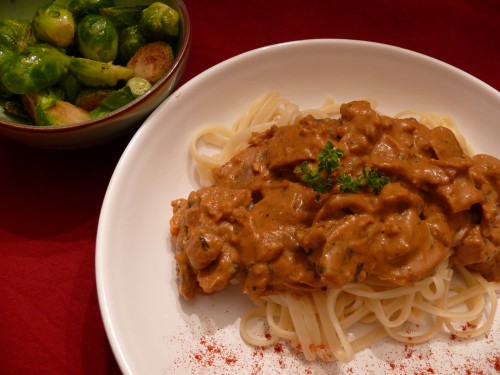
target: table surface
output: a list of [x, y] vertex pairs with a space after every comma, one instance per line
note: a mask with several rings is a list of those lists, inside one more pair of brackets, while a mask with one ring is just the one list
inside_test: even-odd
[[[48, 151], [31, 148], [0, 137], [0, 374], [119, 374], [120, 370], [108, 342], [101, 318], [97, 297], [95, 275], [95, 242], [101, 205], [113, 171], [132, 134], [105, 145], [80, 151]], [[246, 1], [222, 0], [185, 0], [192, 22], [192, 47], [189, 61], [181, 84], [219, 62], [246, 51], [272, 44], [294, 40], [321, 38], [357, 39], [384, 43], [417, 51], [458, 67], [500, 91], [500, 0], [494, 0], [372, 0], [250, 0]]]

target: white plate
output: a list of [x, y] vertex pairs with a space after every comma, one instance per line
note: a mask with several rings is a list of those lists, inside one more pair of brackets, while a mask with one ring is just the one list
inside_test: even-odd
[[369, 42], [342, 40], [309, 40], [287, 43], [263, 48], [240, 55], [209, 69], [181, 87], [152, 114], [137, 133], [124, 153], [111, 180], [102, 209], [97, 236], [96, 265], [98, 295], [105, 327], [115, 355], [124, 373], [129, 374], [270, 374], [288, 373], [307, 374], [401, 374], [414, 373], [435, 374], [495, 373], [495, 359], [498, 367], [500, 348], [500, 313], [493, 328], [486, 337], [468, 341], [452, 340], [446, 333], [429, 343], [411, 347], [385, 340], [359, 353], [353, 362], [346, 364], [307, 363], [283, 347], [256, 350], [242, 343], [238, 331], [239, 316], [251, 305], [237, 290], [229, 290], [214, 296], [199, 297], [187, 304], [178, 295], [169, 231], [169, 220], [172, 213], [170, 202], [174, 199], [187, 196], [197, 185], [188, 157], [187, 146], [194, 131], [210, 122], [230, 124], [247, 105], [268, 90], [279, 89], [284, 96], [305, 107], [320, 105], [329, 93], [341, 102], [364, 98], [374, 98], [379, 102], [378, 110], [390, 115], [408, 108], [451, 115], [476, 151], [498, 156], [498, 141], [500, 137], [500, 93], [472, 76], [437, 60], [403, 49]]

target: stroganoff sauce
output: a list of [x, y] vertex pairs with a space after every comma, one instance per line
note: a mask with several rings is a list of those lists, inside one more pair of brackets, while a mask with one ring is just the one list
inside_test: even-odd
[[[357, 101], [341, 105], [340, 119], [316, 119], [307, 116], [297, 124], [272, 128], [266, 132], [255, 134], [249, 141], [249, 146], [220, 168], [213, 170], [215, 184], [192, 192], [187, 199], [178, 199], [172, 202], [174, 213], [170, 223], [170, 230], [175, 244], [180, 294], [189, 301], [198, 291], [209, 294], [224, 289], [232, 279], [241, 281], [245, 293], [255, 299], [261, 296], [289, 291], [301, 292], [332, 286], [338, 287], [370, 277], [405, 286], [427, 277], [449, 255], [452, 264], [463, 265], [490, 280], [500, 280], [500, 222], [498, 218], [500, 183], [500, 160], [487, 155], [467, 156], [451, 130], [441, 127], [430, 129], [413, 119], [395, 119], [377, 114], [366, 101]], [[339, 184], [334, 184], [327, 193], [319, 195], [293, 171], [305, 161], [313, 165], [317, 164], [319, 155], [329, 140], [343, 152], [342, 162], [343, 172], [356, 176], [368, 167], [389, 177], [391, 181], [378, 192], [362, 189], [357, 192], [342, 192]]]

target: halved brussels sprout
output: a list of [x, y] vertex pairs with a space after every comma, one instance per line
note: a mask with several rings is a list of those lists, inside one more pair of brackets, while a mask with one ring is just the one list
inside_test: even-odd
[[40, 108], [43, 109], [50, 106], [59, 100], [62, 100], [64, 94], [62, 90], [56, 87], [56, 88], [51, 87], [51, 88], [44, 89], [37, 92], [23, 94], [21, 97], [22, 102], [27, 113], [34, 123], [38, 123], [38, 116], [37, 114]]
[[4, 86], [11, 92], [15, 94], [25, 94], [29, 92], [36, 92], [57, 84], [66, 76], [70, 62], [70, 58], [61, 50], [48, 44], [36, 44], [28, 47], [19, 54], [6, 59], [1, 71], [1, 79]]
[[118, 65], [82, 58], [72, 57], [69, 67], [69, 71], [83, 84], [90, 87], [112, 86], [116, 86], [120, 80], [128, 80], [134, 76], [134, 70]]
[[74, 38], [76, 26], [73, 15], [68, 9], [56, 4], [48, 4], [40, 7], [34, 17], [32, 22], [34, 33], [37, 39], [51, 44], [58, 47], [64, 48], [70, 45]]
[[112, 22], [105, 17], [98, 15], [91, 14], [86, 16], [78, 23], [77, 30], [77, 45], [80, 52], [85, 58], [103, 62], [113, 62], [117, 56], [118, 48], [118, 42], [119, 38], [118, 33]]
[[89, 120], [89, 113], [86, 111], [62, 99], [62, 90], [52, 88], [33, 93], [29, 93], [22, 96], [22, 99], [24, 106], [32, 120], [36, 125], [43, 126], [52, 126], [63, 125], [85, 121]]
[[0, 20], [0, 43], [1, 49], [7, 48], [16, 53], [22, 52], [27, 47], [36, 43], [36, 39], [32, 31], [32, 26], [30, 21], [20, 19], [4, 18]]
[[60, 101], [56, 102], [51, 106], [44, 110], [42, 120], [37, 124], [43, 126], [66, 125], [80, 122], [89, 121], [89, 113], [83, 109], [66, 101]]
[[153, 84], [163, 77], [166, 73], [173, 65], [174, 57], [172, 49], [168, 43], [158, 41], [149, 43], [139, 48], [137, 51], [127, 64], [127, 68], [133, 69], [134, 75], [145, 79]]
[[146, 8], [142, 13], [139, 25], [144, 36], [150, 40], [167, 40], [171, 38], [179, 36], [180, 24], [180, 18], [179, 14], [176, 10], [165, 4], [160, 2], [155, 2]]
[[76, 99], [75, 104], [79, 107], [84, 109], [89, 112], [93, 110], [99, 106], [103, 100], [112, 94], [115, 90], [108, 88], [97, 88], [93, 89], [85, 89], [81, 91]]

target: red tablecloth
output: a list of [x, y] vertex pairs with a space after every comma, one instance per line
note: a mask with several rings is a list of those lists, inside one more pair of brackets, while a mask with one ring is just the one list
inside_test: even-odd
[[[130, 139], [129, 135], [112, 143], [91, 149], [67, 152], [55, 152], [30, 148], [0, 137], [0, 374], [115, 374], [120, 372], [106, 337], [101, 318], [97, 299], [94, 262], [96, 234], [100, 210], [107, 186], [116, 164]], [[192, 50], [183, 83], [210, 67], [237, 54], [266, 45], [293, 40], [316, 38], [337, 38], [367, 40], [394, 45], [423, 53], [458, 67], [500, 90], [500, 0], [364, 0], [246, 0], [186, 0], [192, 23]]]

